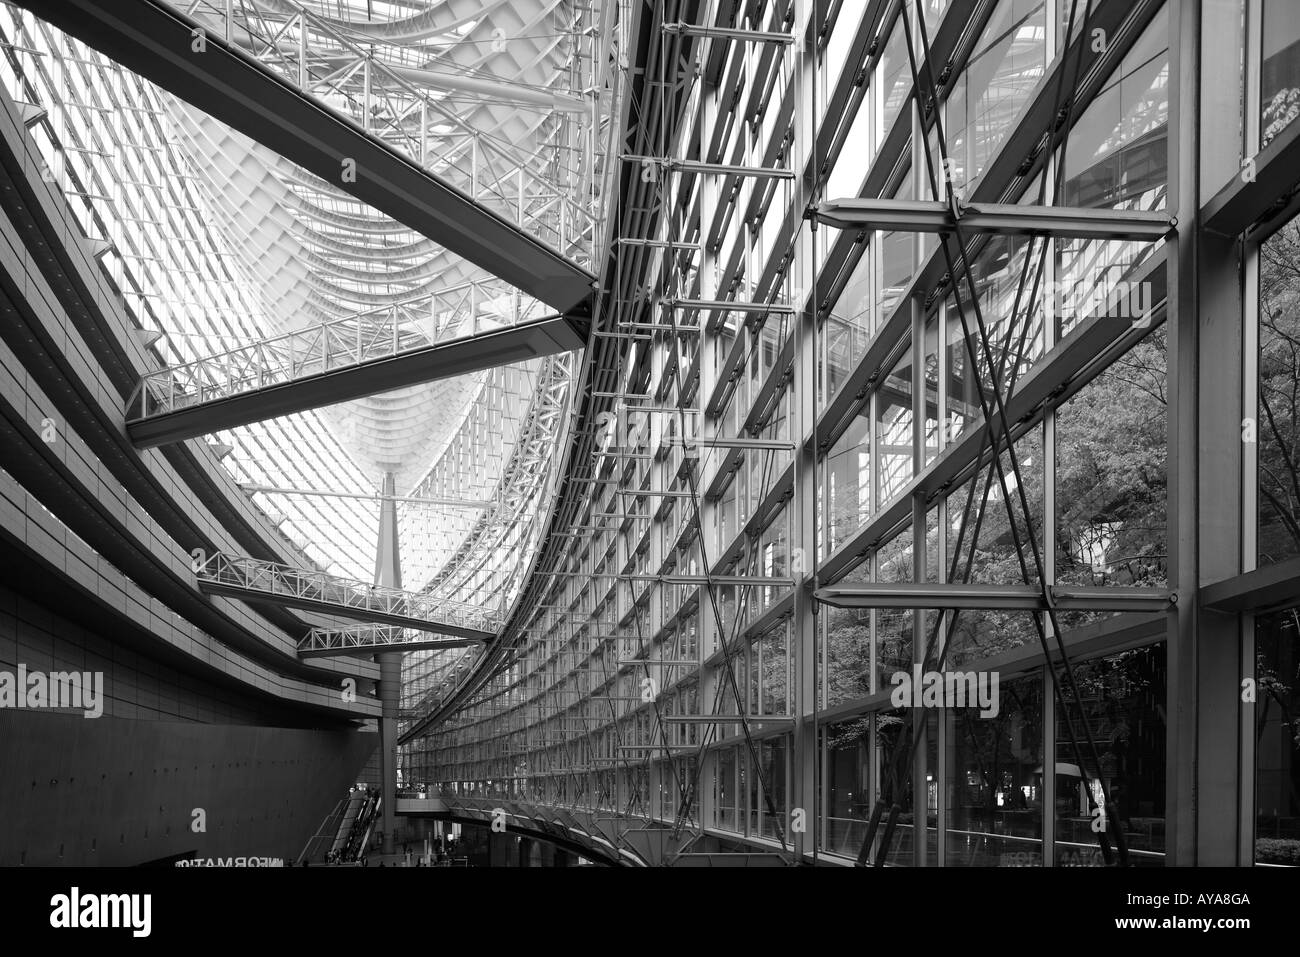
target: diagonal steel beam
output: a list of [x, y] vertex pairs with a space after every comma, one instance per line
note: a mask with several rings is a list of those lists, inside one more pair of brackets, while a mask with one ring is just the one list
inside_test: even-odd
[[[580, 348], [584, 343], [564, 317], [546, 318], [387, 355], [259, 387], [212, 387], [213, 397], [170, 395], [165, 384], [159, 391], [147, 379], [128, 408], [127, 434], [137, 447], [144, 448], [176, 442], [221, 430], [389, 391], [414, 384], [455, 376]], [[219, 373], [225, 355], [189, 365], [214, 364], [214, 375]], [[172, 381], [166, 370], [158, 375], [161, 381]]]
[[[542, 242], [362, 129], [359, 125], [299, 89], [161, 0], [116, 0], [111, 5], [89, 0], [19, 0], [20, 6], [203, 111], [560, 312], [588, 315], [596, 277]], [[356, 173], [345, 177], [345, 161]]]

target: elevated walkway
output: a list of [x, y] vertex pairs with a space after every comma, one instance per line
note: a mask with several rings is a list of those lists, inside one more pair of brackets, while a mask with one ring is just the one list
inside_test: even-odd
[[299, 330], [144, 376], [128, 405], [126, 430], [134, 445], [144, 448], [181, 441], [210, 433], [413, 385], [581, 348], [585, 340], [568, 318], [552, 316], [433, 342], [394, 317], [371, 321], [350, 317]]
[[493, 639], [502, 624], [500, 611], [445, 600], [396, 588], [370, 585], [365, 582], [242, 556], [216, 553], [205, 558], [195, 570], [200, 590], [206, 594], [219, 595], [255, 602], [267, 602], [326, 615], [481, 641]]
[[476, 646], [482, 643], [482, 639], [467, 637], [426, 638], [422, 632], [386, 626], [366, 625], [355, 628], [336, 630], [315, 628], [298, 644], [298, 656], [303, 659], [326, 657], [349, 656], [367, 657], [379, 653], [397, 651], [404, 652], [457, 649]]

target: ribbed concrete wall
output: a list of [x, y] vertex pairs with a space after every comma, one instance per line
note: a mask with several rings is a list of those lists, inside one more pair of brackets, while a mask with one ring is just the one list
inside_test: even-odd
[[[358, 774], [378, 744], [378, 734], [355, 731], [337, 722], [324, 731], [302, 726], [314, 720], [310, 712], [229, 684], [220, 685], [142, 654], [123, 641], [93, 627], [72, 607], [62, 614], [0, 586], [0, 673], [93, 672], [103, 674], [103, 717], [87, 719], [78, 713], [0, 708], [0, 865], [132, 865], [192, 852], [205, 858], [248, 856], [290, 857], [297, 854]], [[206, 812], [206, 833], [192, 831], [195, 808]]]
[[[193, 852], [202, 857], [296, 856], [352, 782], [379, 739], [372, 733], [170, 722], [0, 709], [0, 866], [128, 866]], [[195, 809], [205, 812], [206, 833], [194, 832]]]

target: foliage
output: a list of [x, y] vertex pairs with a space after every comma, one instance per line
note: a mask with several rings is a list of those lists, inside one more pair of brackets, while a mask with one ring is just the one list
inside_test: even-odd
[[1300, 276], [1300, 224], [1293, 220], [1261, 246], [1260, 262], [1259, 403], [1258, 440], [1260, 513], [1259, 526], [1259, 550], [1261, 563], [1281, 561], [1300, 554], [1300, 475], [1297, 454], [1300, 449]]

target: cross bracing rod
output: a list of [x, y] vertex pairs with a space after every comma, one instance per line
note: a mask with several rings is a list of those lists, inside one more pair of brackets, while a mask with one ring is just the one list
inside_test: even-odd
[[500, 611], [405, 591], [268, 561], [218, 552], [203, 559], [195, 571], [199, 587], [204, 593], [255, 601], [264, 601], [329, 615], [461, 637], [489, 640], [495, 637], [502, 624]]
[[1044, 235], [1066, 238], [1133, 240], [1154, 242], [1167, 236], [1177, 226], [1177, 218], [1166, 212], [987, 203], [960, 207], [960, 217], [954, 217], [950, 205], [942, 201], [855, 198], [826, 201], [817, 206], [817, 220], [837, 228], [934, 233], [951, 233], [959, 226], [971, 232], [1013, 235]]

